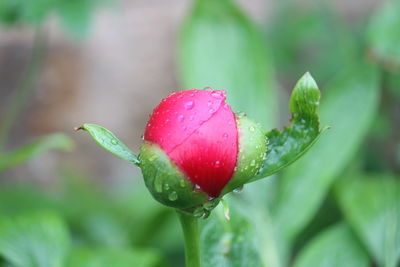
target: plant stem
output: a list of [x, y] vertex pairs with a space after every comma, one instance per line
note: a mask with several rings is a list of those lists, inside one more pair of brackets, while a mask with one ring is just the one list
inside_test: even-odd
[[186, 267], [200, 267], [200, 259], [199, 238], [198, 225], [197, 218], [177, 210], [177, 214], [179, 218], [182, 228], [184, 236], [185, 248], [185, 255]]
[[15, 123], [24, 107], [33, 88], [36, 80], [37, 75], [41, 68], [44, 59], [45, 43], [43, 29], [39, 25], [35, 30], [34, 41], [30, 60], [24, 73], [18, 88], [16, 89], [12, 99], [11, 99], [7, 108], [5, 112], [5, 116], [1, 125], [0, 126], [0, 152], [4, 149], [10, 135], [12, 127]]

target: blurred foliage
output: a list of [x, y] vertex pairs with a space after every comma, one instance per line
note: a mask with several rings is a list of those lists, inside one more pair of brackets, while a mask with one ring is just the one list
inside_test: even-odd
[[71, 139], [67, 136], [63, 134], [49, 134], [51, 135], [44, 136], [37, 140], [20, 147], [10, 152], [6, 153], [0, 153], [0, 172], [18, 165], [21, 164], [30, 159], [36, 157], [40, 154], [46, 151], [55, 149], [60, 150], [69, 150], [73, 147], [73, 143]]
[[106, 0], [37, 0], [33, 1], [19, 0], [2, 0], [0, 3], [0, 23], [10, 26], [18, 24], [25, 24], [35, 26], [39, 26], [45, 22], [51, 15], [57, 15], [60, 19], [60, 21], [64, 28], [77, 37], [81, 37], [87, 34], [93, 9]]
[[[273, 18], [263, 27], [254, 24], [234, 0], [196, 0], [184, 23], [179, 41], [178, 62], [183, 88], [210, 86], [228, 91], [228, 98], [235, 110], [242, 110], [269, 129], [288, 118], [278, 115], [278, 106], [288, 106], [281, 97], [303, 73], [310, 71], [322, 90], [321, 109], [321, 124], [332, 126], [303, 158], [283, 173], [248, 185], [241, 193], [228, 196], [231, 220], [227, 221], [220, 206], [202, 225], [201, 241], [203, 266], [260, 266], [273, 267], [296, 266], [361, 266], [396, 267], [400, 262], [400, 130], [399, 126], [400, 80], [399, 68], [400, 22], [399, 0], [389, 0], [350, 22], [334, 9], [331, 1], [316, 1], [311, 5], [289, 0], [276, 2]], [[143, 182], [137, 176], [129, 183], [101, 186], [88, 175], [72, 168], [61, 168], [54, 185], [45, 187], [28, 184], [2, 183], [0, 190], [0, 265], [25, 266], [183, 266], [182, 237], [174, 213], [156, 203], [144, 188]], [[38, 25], [49, 15], [58, 14], [67, 28], [79, 34], [86, 31], [92, 9], [100, 0], [71, 1], [61, 0], [26, 1], [22, 0], [1, 0], [0, 5], [0, 21], [12, 25], [19, 23]], [[15, 167], [47, 150], [71, 147], [71, 142], [67, 137], [57, 134], [43, 137], [25, 146], [0, 154], [0, 171]]]

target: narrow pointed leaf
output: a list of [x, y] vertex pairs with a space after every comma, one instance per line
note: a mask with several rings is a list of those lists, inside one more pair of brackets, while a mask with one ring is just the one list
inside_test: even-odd
[[379, 101], [379, 76], [376, 68], [363, 64], [356, 64], [337, 77], [327, 88], [322, 103], [320, 112], [321, 116], [321, 122], [332, 127], [327, 133], [322, 136], [309, 152], [286, 170], [280, 180], [279, 190], [276, 194], [277, 198], [274, 207], [273, 214], [285, 240], [292, 241], [311, 219], [319, 207], [332, 183], [348, 164], [359, 148], [375, 116]]
[[6, 261], [17, 267], [63, 267], [69, 245], [69, 235], [65, 224], [60, 218], [52, 214], [44, 213], [35, 213], [33, 214], [24, 214], [14, 218], [4, 217], [0, 217], [0, 253]]
[[368, 249], [371, 254], [375, 259], [379, 266], [384, 266], [393, 267], [398, 266], [400, 259], [400, 182], [392, 177], [386, 177], [381, 175], [376, 177], [360, 177], [354, 180], [344, 179], [340, 181], [336, 191], [340, 205], [350, 225], [355, 231]]
[[16, 149], [6, 154], [0, 154], [0, 172], [7, 169], [21, 164], [31, 159], [40, 154], [50, 150], [70, 150], [73, 146], [73, 142], [67, 135], [57, 133], [44, 136], [37, 140]]
[[282, 131], [275, 129], [267, 133], [268, 142], [268, 148], [264, 166], [260, 173], [249, 182], [251, 182], [273, 174], [295, 161], [309, 149], [316, 141], [322, 132], [319, 126], [319, 118], [317, 113], [319, 105], [320, 93], [316, 83], [309, 73], [306, 73], [297, 83], [292, 93], [290, 100], [290, 110], [292, 114], [291, 126], [283, 129]]
[[335, 267], [339, 266], [344, 267], [366, 267], [370, 266], [368, 255], [347, 224], [338, 224], [331, 227], [320, 234], [312, 240], [307, 245], [299, 254], [294, 264], [294, 267], [308, 267], [312, 266], [325, 267]]
[[130, 162], [138, 166], [140, 162], [137, 155], [136, 155], [116, 137], [112, 132], [105, 128], [101, 126], [93, 124], [85, 124], [77, 129], [78, 130], [84, 130], [88, 132], [97, 143], [105, 149], [122, 159]]

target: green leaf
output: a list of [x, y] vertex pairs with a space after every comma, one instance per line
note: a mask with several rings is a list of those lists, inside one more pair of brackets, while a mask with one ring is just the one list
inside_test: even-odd
[[258, 175], [250, 180], [250, 182], [254, 181], [273, 174], [295, 161], [309, 149], [317, 140], [321, 133], [319, 125], [319, 118], [317, 113], [319, 105], [320, 93], [316, 83], [309, 73], [306, 73], [298, 82], [295, 87], [290, 98], [290, 110], [292, 114], [291, 126], [280, 131], [275, 129], [267, 133], [268, 142], [268, 148], [266, 157], [263, 168]]
[[313, 266], [324, 267], [338, 267], [336, 266], [345, 267], [366, 267], [370, 266], [368, 256], [350, 229], [346, 224], [338, 224], [333, 226], [321, 233], [310, 242], [300, 253], [294, 263], [294, 267], [309, 267]]
[[260, 254], [256, 245], [256, 241], [257, 233], [251, 220], [243, 215], [238, 209], [231, 209], [230, 214], [230, 220], [227, 220], [220, 207], [215, 209], [209, 219], [203, 221], [200, 244], [202, 265], [204, 267], [222, 266], [221, 267], [235, 266], [239, 267], [244, 266], [250, 266], [254, 267], [263, 266]]
[[62, 267], [65, 259], [69, 245], [69, 235], [65, 224], [60, 218], [52, 214], [44, 213], [34, 213], [21, 215], [15, 218], [5, 217], [0, 218], [0, 254], [10, 263], [14, 266], [23, 267]]
[[321, 122], [333, 128], [323, 135], [307, 154], [286, 170], [281, 178], [278, 192], [276, 192], [277, 197], [273, 212], [277, 224], [281, 229], [283, 238], [288, 241], [292, 241], [311, 219], [321, 204], [331, 184], [347, 165], [361, 145], [376, 114], [379, 101], [379, 76], [377, 70], [369, 66], [359, 64], [346, 71], [328, 86], [322, 102], [320, 112]]
[[138, 166], [139, 166], [140, 162], [137, 156], [115, 136], [112, 132], [101, 126], [93, 124], [86, 124], [76, 129], [79, 130], [83, 130], [87, 131], [100, 146], [122, 159], [130, 162]]
[[276, 120], [277, 102], [277, 92], [272, 77], [271, 58], [268, 52], [263, 35], [259, 30], [242, 12], [231, 0], [200, 0], [195, 2], [192, 12], [186, 20], [182, 30], [179, 46], [179, 66], [181, 78], [184, 88], [201, 88], [209, 86], [215, 89], [224, 89], [228, 91], [228, 101], [236, 111], [244, 111], [253, 119], [263, 124], [264, 127], [273, 127]]
[[105, 0], [63, 0], [57, 8], [60, 18], [61, 23], [67, 31], [69, 31], [74, 37], [81, 38], [87, 35], [88, 31], [89, 31], [93, 8], [94, 9], [99, 3], [107, 1]]
[[49, 150], [68, 150], [72, 149], [73, 145], [73, 141], [67, 136], [63, 134], [57, 133], [41, 137], [41, 138], [28, 144], [14, 150], [6, 154], [0, 154], [0, 172], [4, 170], [21, 164]]
[[98, 248], [94, 249], [86, 248], [79, 248], [72, 251], [66, 266], [69, 267], [107, 267], [111, 266], [116, 267], [130, 267], [134, 266], [147, 267], [159, 266], [161, 262], [161, 256], [157, 251], [148, 249], [140, 249], [116, 248], [115, 249], [109, 248]]
[[375, 259], [380, 266], [393, 267], [398, 266], [400, 258], [400, 182], [392, 178], [381, 175], [373, 178], [361, 177], [357, 179], [345, 179], [341, 180], [336, 189], [340, 205], [349, 223], [359, 236]]
[[277, 1], [273, 14], [273, 20], [268, 24], [272, 26], [270, 30], [270, 39], [274, 47], [274, 57], [281, 80], [287, 82], [291, 77], [295, 77], [305, 69], [310, 71], [318, 80], [320, 84], [336, 74], [339, 69], [355, 61], [355, 56], [362, 51], [357, 45], [354, 33], [341, 13], [337, 11], [334, 2], [330, 1], [319, 1], [310, 5], [305, 8], [303, 1], [289, 0], [284, 1]]
[[380, 61], [389, 69], [400, 69], [400, 48], [399, 50], [400, 42], [400, 15], [399, 17], [400, 4], [400, 0], [390, 0], [382, 4], [382, 5], [373, 15], [370, 22], [367, 34], [367, 38], [369, 45], [370, 53]]

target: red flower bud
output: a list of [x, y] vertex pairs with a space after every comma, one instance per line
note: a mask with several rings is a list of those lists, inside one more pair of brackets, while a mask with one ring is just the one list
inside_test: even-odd
[[192, 182], [197, 185], [211, 197], [217, 197], [223, 188], [232, 177], [236, 163], [238, 150], [238, 139], [235, 117], [229, 105], [225, 103], [225, 91], [190, 90], [173, 94], [162, 101], [154, 111], [147, 126], [144, 138], [159, 145], [176, 165], [183, 171]]
[[[180, 208], [187, 208], [202, 204], [210, 199], [216, 198], [242, 185], [261, 168], [261, 163], [266, 152], [265, 137], [259, 126], [242, 116], [236, 116], [226, 102], [225, 91], [198, 90], [194, 89], [171, 94], [163, 100], [154, 110], [147, 125], [144, 137], [145, 142], [142, 146], [141, 151], [142, 170], [147, 186], [157, 200], [165, 204]], [[241, 128], [241, 124], [246, 126]]]

